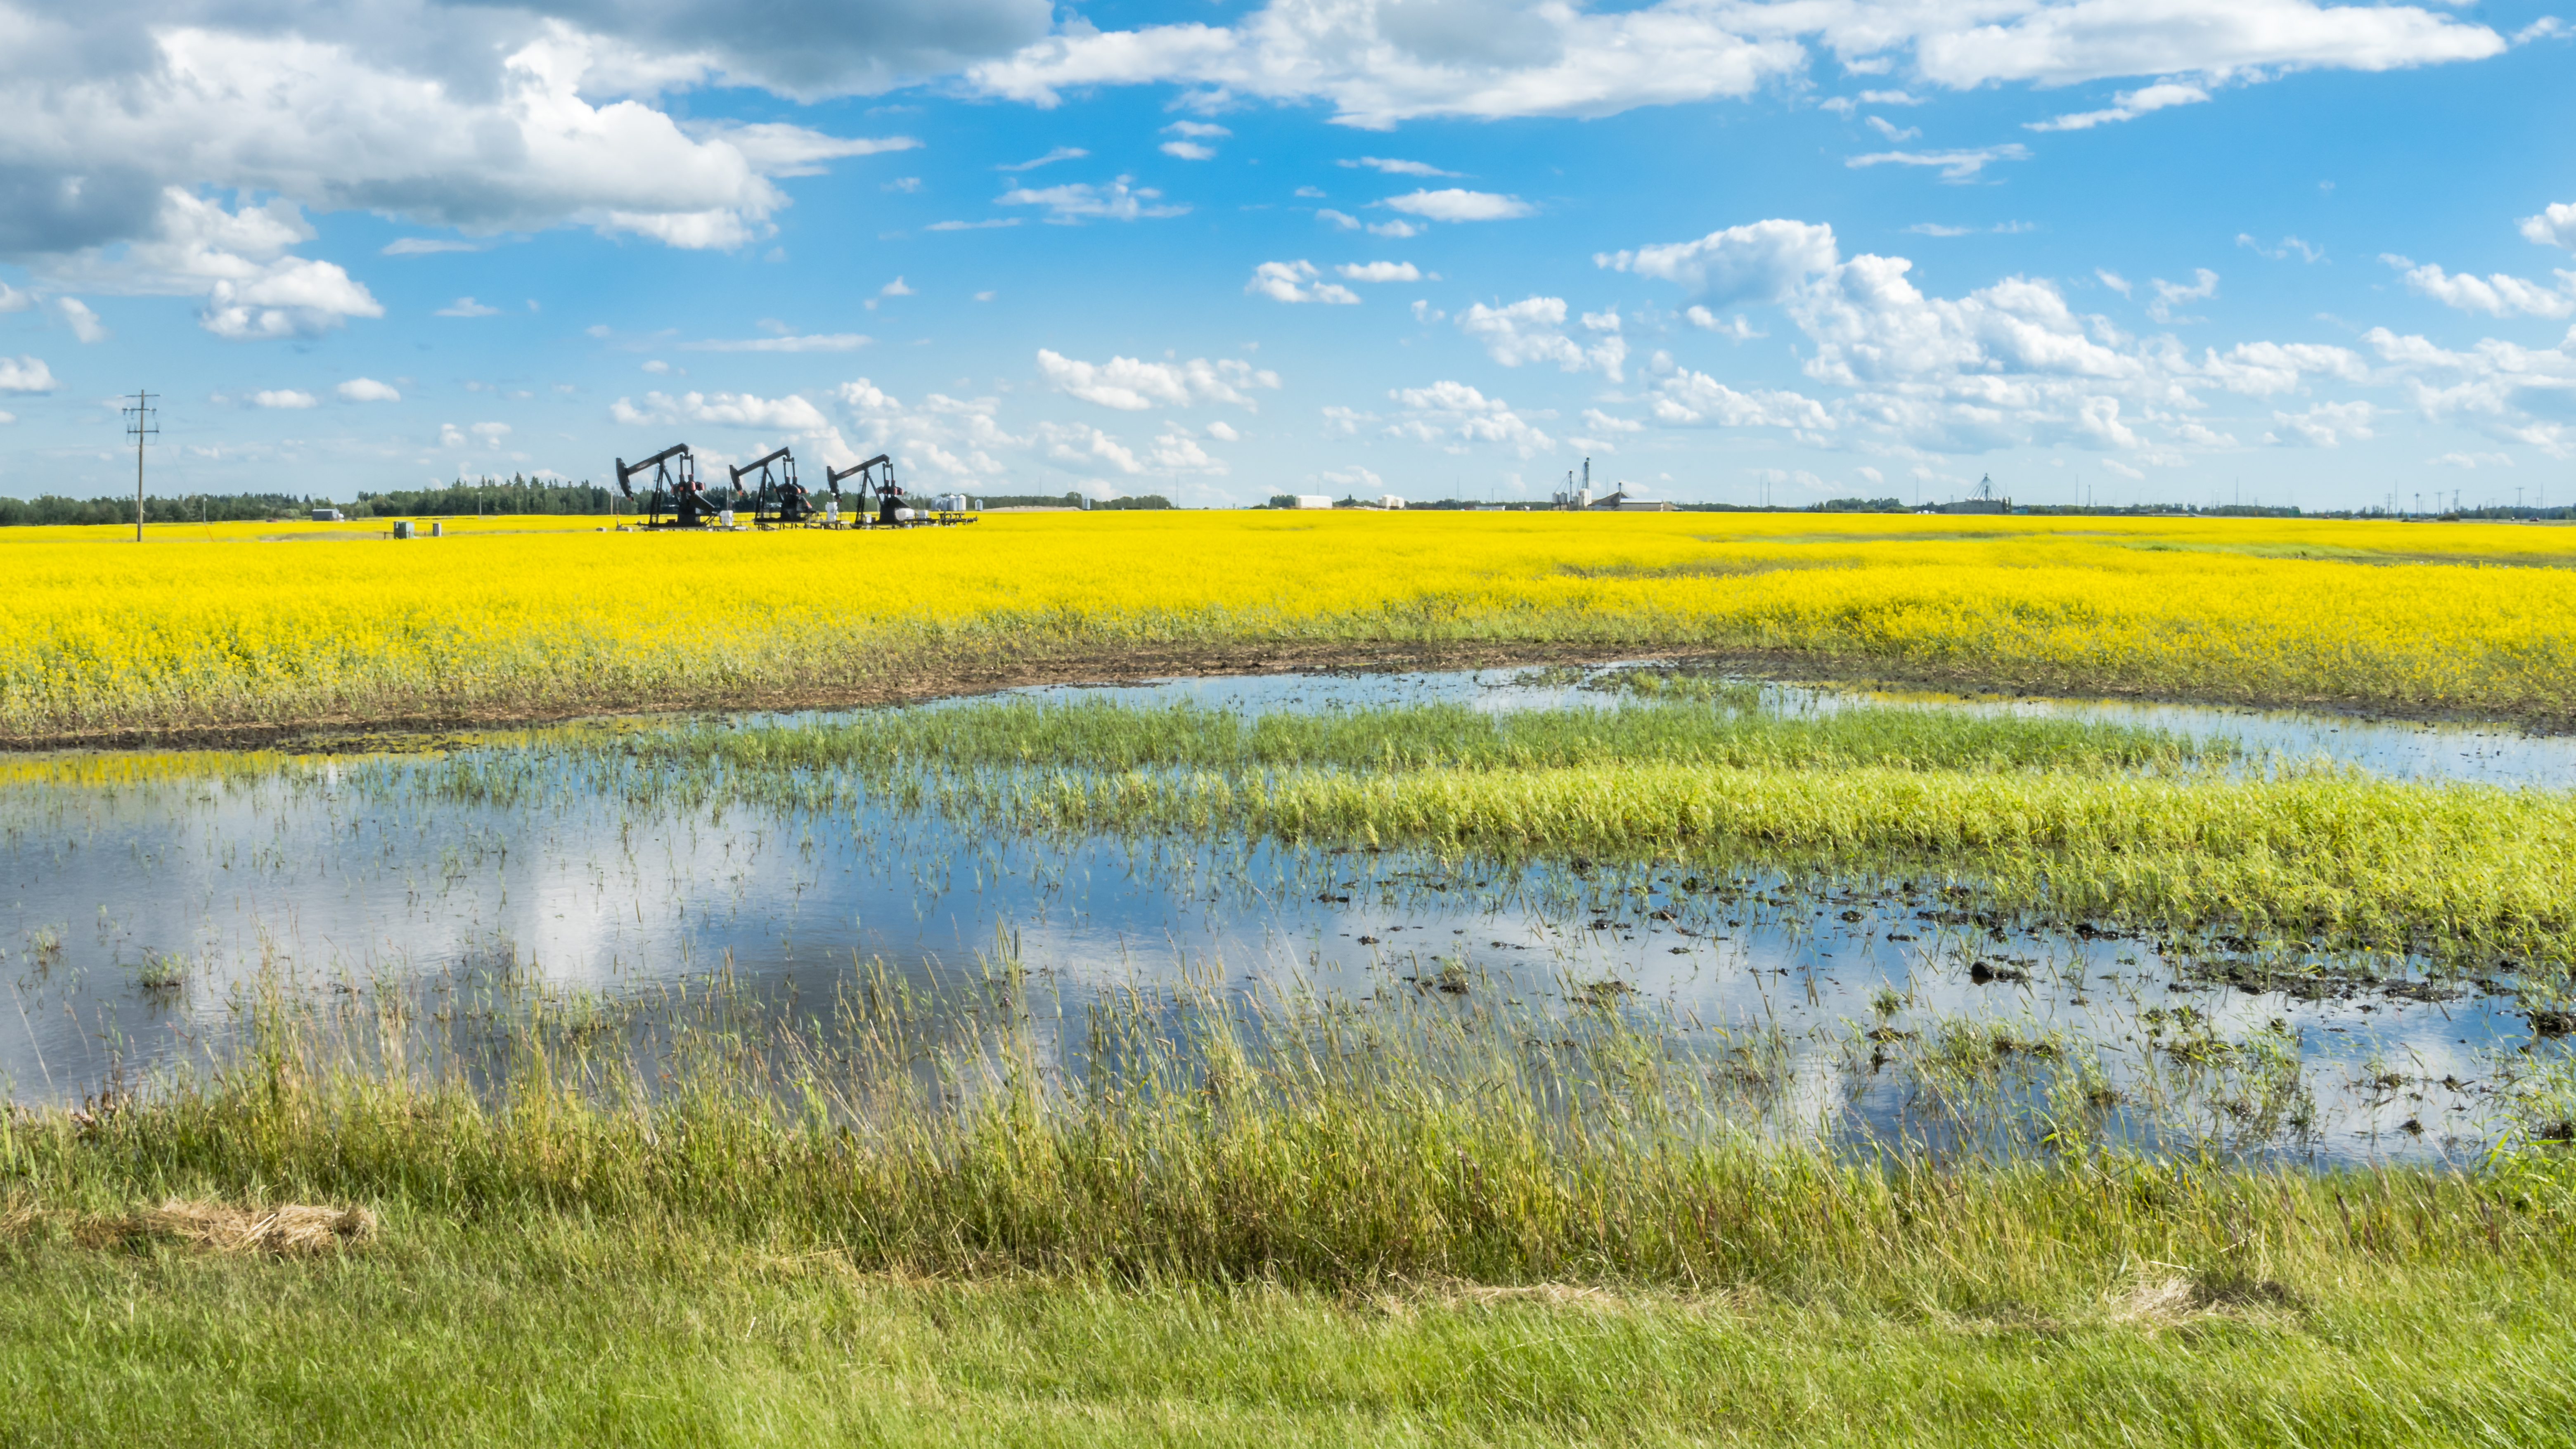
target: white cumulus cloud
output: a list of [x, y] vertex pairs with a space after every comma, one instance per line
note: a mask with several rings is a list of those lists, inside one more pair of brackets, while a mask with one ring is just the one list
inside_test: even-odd
[[1319, 281], [1319, 270], [1310, 262], [1303, 259], [1291, 262], [1272, 261], [1259, 264], [1245, 290], [1285, 303], [1357, 304], [1360, 300], [1356, 293], [1338, 284]]
[[1461, 173], [1445, 170], [1420, 161], [1364, 156], [1354, 159], [1341, 160], [1338, 164], [1347, 168], [1365, 167], [1386, 174], [1432, 178], [1457, 176]]
[[1390, 390], [1388, 395], [1406, 414], [1388, 432], [1461, 451], [1471, 443], [1491, 443], [1511, 447], [1524, 459], [1556, 447], [1555, 439], [1513, 410], [1502, 398], [1489, 398], [1472, 386], [1452, 380], [1438, 380], [1427, 387]]
[[92, 309], [76, 298], [62, 297], [56, 301], [57, 310], [80, 342], [87, 344], [105, 341], [113, 335]]
[[2017, 0], [2010, 4], [1732, 3], [1728, 0], [1667, 0], [1616, 8], [1563, 0], [1470, 4], [1396, 0], [1270, 0], [1229, 26], [1192, 21], [1110, 30], [1071, 25], [1006, 57], [969, 66], [967, 84], [986, 93], [1052, 107], [1067, 90], [1107, 85], [1174, 84], [1229, 98], [1332, 105], [1338, 123], [1377, 130], [1422, 117], [1601, 116], [1637, 107], [1750, 95], [1829, 52], [1847, 71], [1878, 72], [1907, 56], [1927, 84], [1963, 91], [2003, 81], [2053, 86], [2121, 77], [2155, 77], [2160, 86], [2318, 67], [2370, 71], [2489, 58], [2506, 49], [2506, 39], [2485, 26], [2413, 5], [2331, 5], [2312, 0]]
[[2548, 206], [2539, 214], [2523, 219], [2519, 225], [2520, 234], [2536, 244], [2556, 245], [2576, 250], [2576, 203], [2556, 203]]
[[[690, 424], [752, 429], [797, 437], [817, 445], [824, 459], [836, 465], [855, 461], [858, 455], [850, 450], [838, 428], [812, 402], [797, 394], [770, 399], [747, 393], [693, 391], [676, 395], [649, 391], [640, 405], [622, 396], [609, 407], [613, 421], [629, 427]], [[476, 432], [493, 427], [506, 434], [506, 424], [476, 424]]]
[[2367, 439], [2373, 436], [2371, 424], [2377, 410], [2367, 400], [2342, 403], [2319, 403], [2301, 413], [2274, 412], [2273, 420], [2287, 435], [2267, 434], [2264, 441], [2286, 445], [2334, 448], [2345, 438]]
[[1140, 473], [1143, 467], [1132, 449], [1096, 427], [1048, 423], [1040, 426], [1040, 435], [1046, 445], [1046, 456], [1055, 461], [1083, 468], [1103, 464], [1121, 473], [1131, 475]]
[[2501, 272], [2482, 278], [2469, 274], [2448, 274], [2437, 264], [2414, 265], [2406, 258], [2387, 253], [2382, 259], [2402, 270], [2409, 290], [2461, 311], [2477, 312], [2499, 318], [2521, 315], [2558, 319], [2576, 312], [2576, 273], [2560, 271], [2566, 290], [2555, 290]]
[[1423, 274], [1414, 264], [1407, 262], [1374, 261], [1356, 264], [1347, 263], [1338, 265], [1334, 270], [1346, 280], [1375, 283], [1394, 282], [1415, 282], [1423, 279]]
[[1132, 221], [1145, 218], [1162, 218], [1183, 215], [1190, 209], [1185, 205], [1162, 203], [1159, 189], [1132, 187], [1132, 177], [1120, 176], [1103, 187], [1082, 183], [1043, 188], [1016, 188], [996, 198], [996, 204], [1044, 207], [1047, 221], [1060, 224], [1075, 224], [1090, 220]]
[[1514, 219], [1534, 214], [1535, 208], [1515, 196], [1453, 188], [1436, 190], [1421, 190], [1386, 199], [1382, 204], [1394, 209], [1436, 221], [1460, 222]]
[[2105, 124], [2127, 121], [2152, 112], [2177, 106], [2208, 102], [2211, 98], [2209, 92], [2201, 86], [2167, 82], [2116, 95], [2112, 107], [2086, 112], [2063, 114], [2045, 121], [2026, 123], [2026, 129], [2044, 132], [2082, 130]]
[[1250, 389], [1280, 387], [1279, 375], [1235, 359], [1154, 362], [1114, 356], [1106, 364], [1071, 359], [1044, 348], [1035, 354], [1040, 372], [1051, 386], [1079, 399], [1115, 409], [1133, 411], [1160, 405], [1189, 406], [1204, 402], [1228, 403], [1258, 410]]
[[739, 339], [708, 339], [676, 344], [683, 350], [728, 353], [819, 353], [852, 351], [870, 344], [871, 339], [863, 334], [839, 333], [773, 336]]
[[343, 400], [349, 402], [399, 402], [402, 396], [395, 387], [371, 378], [360, 377], [345, 381], [337, 385], [334, 392]]
[[1993, 162], [2027, 160], [2031, 152], [2016, 142], [1991, 147], [1920, 152], [1894, 151], [1867, 154], [1847, 158], [1846, 165], [1854, 169], [1890, 164], [1914, 167], [1940, 168], [1942, 181], [1961, 182], [1973, 180]]
[[[827, 160], [914, 145], [908, 138], [846, 139], [783, 124], [686, 126], [642, 99], [603, 99], [705, 74], [707, 60], [639, 55], [632, 46], [524, 12], [441, 12], [401, 0], [282, 23], [217, 6], [159, 13], [146, 26], [121, 8], [0, 13], [0, 108], [48, 122], [0, 134], [0, 168], [13, 194], [43, 199], [0, 220], [0, 253], [97, 268], [117, 243], [150, 243], [168, 230], [166, 196], [209, 189], [272, 196], [292, 207], [368, 211], [481, 236], [571, 224], [654, 237], [676, 246], [736, 246], [758, 234], [787, 199], [773, 178], [811, 173]], [[256, 312], [213, 328], [223, 335], [299, 335]]]
[[44, 361], [33, 356], [21, 355], [16, 357], [0, 356], [0, 393], [42, 393], [54, 391], [59, 385]]
[[1830, 225], [1770, 219], [1713, 231], [1695, 241], [1659, 244], [1593, 256], [1597, 266], [1677, 283], [1719, 305], [1780, 301], [1808, 277], [1829, 269], [1839, 259], [1836, 238]]
[[1007, 173], [1021, 173], [1063, 161], [1088, 157], [1090, 153], [1087, 149], [1078, 147], [1057, 146], [1040, 156], [1026, 161], [996, 166], [995, 170]]
[[1722, 319], [1705, 306], [1694, 305], [1685, 310], [1684, 317], [1692, 326], [1717, 333], [1739, 343], [1762, 338], [1769, 334], [1758, 330], [1740, 313]]
[[2206, 268], [2195, 269], [2195, 280], [2189, 284], [2173, 283], [2160, 278], [2150, 280], [2157, 297], [2147, 307], [2149, 317], [2160, 323], [2190, 322], [2198, 319], [2176, 316], [2175, 309], [2177, 304], [2213, 298], [2216, 294], [2219, 281], [2218, 273]]
[[1598, 370], [1613, 382], [1621, 380], [1627, 349], [1616, 312], [1585, 315], [1582, 320], [1588, 330], [1601, 335], [1588, 344], [1569, 336], [1565, 326], [1569, 308], [1562, 298], [1534, 296], [1500, 308], [1476, 303], [1456, 315], [1457, 327], [1484, 346], [1490, 358], [1509, 368], [1532, 362], [1553, 362], [1566, 371]]
[[1794, 392], [1757, 389], [1741, 392], [1702, 373], [1684, 370], [1656, 384], [1650, 407], [1658, 421], [1677, 426], [1778, 427], [1826, 432], [1836, 425], [1824, 405]]

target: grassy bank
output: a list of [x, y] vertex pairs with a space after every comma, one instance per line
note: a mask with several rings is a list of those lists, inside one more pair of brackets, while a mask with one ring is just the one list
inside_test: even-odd
[[[1744, 1063], [1608, 1009], [1541, 1021], [1427, 1007], [1284, 1011], [1263, 1020], [1204, 991], [1128, 999], [1092, 1012], [1081, 1057], [1050, 1055], [1008, 969], [984, 997], [929, 1004], [884, 981], [853, 993], [828, 1033], [757, 1018], [721, 989], [696, 996], [639, 1055], [615, 1006], [526, 1003], [493, 1035], [460, 1042], [385, 1001], [269, 996], [242, 1050], [216, 1068], [75, 1114], [10, 1112], [0, 1149], [0, 1437], [66, 1444], [158, 1438], [275, 1442], [1078, 1442], [2095, 1443], [2111, 1424], [2131, 1443], [2539, 1443], [2576, 1405], [2562, 1366], [2576, 1342], [2576, 1165], [2548, 1146], [2514, 1147], [2472, 1167], [2310, 1171], [2121, 1156], [2090, 1131], [2081, 1097], [1994, 1096], [2032, 1118], [2019, 1155], [1843, 1157], [1749, 1133], [1765, 1094]], [[373, 1231], [284, 1253], [210, 1246], [169, 1202], [343, 1204], [373, 1212]]]
[[2507, 526], [2182, 519], [1951, 519], [1797, 516], [1178, 513], [996, 516], [975, 527], [880, 537], [816, 532], [677, 537], [526, 526], [399, 544], [326, 526], [164, 528], [143, 546], [77, 530], [14, 530], [0, 544], [18, 625], [0, 645], [0, 736], [18, 745], [100, 735], [534, 717], [614, 710], [869, 699], [1184, 658], [1215, 668], [1407, 647], [1501, 657], [1648, 650], [1751, 651], [1776, 662], [2004, 687], [2470, 712], [2556, 725], [2576, 718], [2576, 584], [2561, 530]]
[[0, 1248], [0, 1439], [33, 1443], [1030, 1444], [2100, 1444], [2536, 1444], [2556, 1441], [2576, 1403], [2564, 1372], [2576, 1299], [2561, 1259], [2404, 1266], [2357, 1254], [2317, 1264], [2294, 1292], [2192, 1289], [2185, 1273], [2146, 1264], [2038, 1302], [1998, 1293], [1966, 1312], [1726, 1291], [1414, 1283], [1354, 1294], [1267, 1284], [1144, 1283], [1083, 1278], [926, 1279], [856, 1271], [838, 1255], [744, 1241], [681, 1222], [535, 1214], [498, 1226], [394, 1210], [377, 1245], [305, 1259], [196, 1253], [170, 1244], [82, 1245], [76, 1219], [17, 1220]]

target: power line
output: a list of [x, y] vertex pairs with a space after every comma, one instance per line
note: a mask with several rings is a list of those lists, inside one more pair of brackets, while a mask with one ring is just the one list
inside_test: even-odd
[[135, 441], [137, 460], [137, 476], [135, 514], [135, 538], [138, 543], [143, 541], [145, 497], [144, 490], [144, 451], [146, 439], [160, 431], [153, 420], [154, 409], [149, 402], [152, 394], [139, 389], [133, 403], [121, 409], [126, 418], [126, 431]]

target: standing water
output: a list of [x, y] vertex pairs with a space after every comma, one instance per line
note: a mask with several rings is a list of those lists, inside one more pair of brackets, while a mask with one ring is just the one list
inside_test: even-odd
[[[1196, 980], [1245, 996], [1518, 1012], [1535, 1024], [1606, 1011], [1648, 1024], [1679, 1052], [1760, 1078], [1747, 1124], [1762, 1132], [1870, 1142], [1937, 1140], [1959, 1070], [2004, 1056], [2026, 1065], [2026, 1094], [2079, 1078], [2133, 1142], [2332, 1161], [2459, 1157], [2507, 1131], [2504, 1092], [2533, 1038], [2507, 981], [2428, 981], [2401, 961], [2351, 961], [2291, 994], [2249, 979], [2205, 943], [1996, 920], [1932, 879], [1855, 886], [1665, 865], [1458, 861], [1407, 851], [1027, 833], [929, 794], [879, 785], [846, 809], [744, 803], [650, 787], [651, 765], [601, 775], [602, 744], [709, 725], [583, 724], [369, 756], [34, 757], [0, 799], [0, 957], [13, 1000], [0, 1021], [0, 1084], [17, 1102], [75, 1104], [106, 1087], [218, 1061], [262, 988], [400, 1003], [451, 1026], [508, 999], [540, 1003], [647, 999], [719, 978], [800, 1020], [864, 977], [954, 995], [1008, 968], [1037, 978], [1046, 1044], [1081, 1069], [1085, 1006]], [[2383, 776], [2556, 788], [2576, 786], [2576, 741], [2481, 728], [2165, 705], [1936, 699], [1764, 684], [1738, 687], [1772, 713], [1821, 714], [1891, 704], [2135, 724], [2243, 747], [2242, 770], [2319, 760]], [[1338, 672], [1060, 687], [1018, 693], [1262, 714], [1454, 702], [1496, 712], [1621, 704], [1622, 667], [1406, 674]], [[832, 721], [807, 713], [715, 721], [742, 729]]]

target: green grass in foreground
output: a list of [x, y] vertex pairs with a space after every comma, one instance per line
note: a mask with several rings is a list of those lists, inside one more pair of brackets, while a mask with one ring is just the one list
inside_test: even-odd
[[73, 1219], [16, 1220], [0, 1248], [0, 1440], [15, 1443], [463, 1444], [1502, 1443], [2534, 1445], [2565, 1442], [2576, 1395], [2564, 1367], [2576, 1349], [2576, 1291], [2563, 1258], [2399, 1268], [2364, 1256], [2317, 1267], [2287, 1294], [2174, 1290], [2174, 1270], [2140, 1263], [2117, 1290], [2038, 1303], [2000, 1295], [1963, 1313], [1916, 1305], [1865, 1306], [1727, 1290], [1487, 1290], [1460, 1284], [1391, 1285], [1373, 1293], [1068, 1278], [925, 1280], [859, 1273], [832, 1255], [744, 1242], [697, 1226], [552, 1214], [467, 1223], [396, 1211], [375, 1246], [298, 1259], [201, 1253], [170, 1245], [81, 1246]]
[[[2576, 1407], [2576, 1166], [2560, 1148], [2516, 1141], [2472, 1167], [2312, 1172], [2120, 1153], [2079, 1059], [2038, 1092], [1996, 1051], [1954, 1066], [1955, 1110], [2024, 1113], [2023, 1154], [1854, 1158], [1763, 1137], [1762, 1058], [1597, 1004], [1547, 1016], [1429, 994], [1260, 1008], [1217, 986], [1117, 996], [1084, 1013], [1081, 1054], [1008, 962], [979, 989], [927, 1002], [882, 976], [854, 981], [831, 1022], [778, 1020], [716, 980], [669, 1004], [642, 1051], [631, 1006], [525, 999], [488, 1026], [430, 1027], [395, 996], [266, 987], [237, 1050], [85, 1118], [54, 1110], [0, 1116], [0, 1441], [467, 1442], [1737, 1442], [2538, 1443]], [[382, 1215], [378, 1240], [291, 1260], [201, 1252], [142, 1212], [164, 1201], [360, 1204]]]

